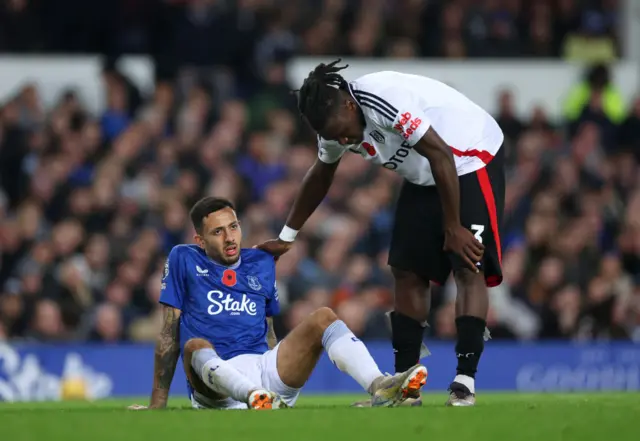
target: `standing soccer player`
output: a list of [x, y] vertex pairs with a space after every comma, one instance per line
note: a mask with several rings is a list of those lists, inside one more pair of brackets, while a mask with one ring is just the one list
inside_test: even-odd
[[[238, 408], [269, 409], [293, 406], [324, 350], [339, 369], [353, 377], [371, 396], [370, 406], [389, 407], [402, 403], [407, 396], [418, 392], [426, 382], [427, 370], [422, 365], [411, 366], [406, 372], [392, 376], [383, 376], [365, 346], [329, 308], [320, 308], [306, 318], [279, 343], [273, 330], [272, 316], [278, 313], [279, 307], [273, 256], [261, 250], [240, 248], [242, 233], [233, 205], [227, 200], [209, 197], [196, 203], [191, 211], [197, 245], [180, 245], [173, 248], [166, 263], [160, 299], [165, 311], [164, 325], [156, 343], [153, 388], [149, 408], [165, 408], [178, 357], [182, 356], [192, 406], [196, 408], [234, 409]], [[133, 405], [130, 409], [146, 409], [147, 406]]]
[[298, 232], [327, 194], [340, 159], [347, 151], [359, 154], [366, 160], [399, 173], [405, 180], [398, 200], [388, 263], [395, 277], [395, 306], [391, 315], [392, 335], [396, 372], [402, 372], [417, 362], [430, 307], [430, 282], [443, 285], [453, 270], [457, 288], [456, 315], [457, 340], [455, 351], [458, 361], [457, 372], [450, 386], [448, 405], [465, 406], [475, 405], [475, 375], [483, 349], [488, 303], [487, 286], [497, 286], [502, 282], [500, 228], [504, 203], [505, 181], [502, 145], [504, 136], [497, 123], [487, 112], [456, 90], [431, 78], [388, 71], [369, 74], [348, 83], [339, 73], [338, 61], [326, 65], [321, 63], [306, 78], [299, 92], [299, 110], [318, 135], [319, 157], [307, 174], [279, 238], [262, 243], [259, 247], [277, 256], [289, 250]]

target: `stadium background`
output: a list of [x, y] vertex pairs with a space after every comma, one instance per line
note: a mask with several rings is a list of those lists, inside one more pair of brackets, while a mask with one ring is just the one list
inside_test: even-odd
[[[151, 383], [152, 343], [161, 322], [157, 301], [164, 258], [173, 245], [193, 240], [187, 215], [190, 205], [204, 194], [228, 197], [236, 202], [248, 247], [278, 234], [303, 175], [316, 156], [313, 136], [300, 122], [291, 93], [314, 64], [344, 55], [351, 65], [346, 77], [387, 68], [430, 75], [457, 87], [495, 115], [507, 136], [508, 182], [503, 244], [505, 284], [491, 290], [490, 326], [493, 334], [478, 377], [485, 388], [529, 390], [640, 389], [640, 282], [640, 26], [634, 0], [485, 0], [481, 1], [341, 0], [219, 0], [165, 1], [141, 0], [8, 0], [0, 8], [0, 400], [56, 399], [80, 391], [94, 397], [147, 394]], [[277, 273], [283, 312], [275, 324], [280, 338], [314, 308], [328, 304], [371, 348], [383, 367], [392, 369], [385, 315], [391, 304], [391, 276], [385, 264], [398, 177], [352, 156], [345, 157], [327, 200], [308, 223], [292, 251], [279, 260]], [[453, 365], [453, 286], [434, 289], [431, 324], [426, 338], [434, 355], [427, 360], [431, 387], [444, 391]], [[316, 392], [357, 390], [356, 384], [340, 375], [325, 358], [308, 387]], [[185, 385], [181, 378], [173, 384], [180, 393]]]

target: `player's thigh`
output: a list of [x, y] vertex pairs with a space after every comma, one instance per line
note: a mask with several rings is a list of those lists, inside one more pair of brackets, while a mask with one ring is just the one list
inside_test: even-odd
[[265, 387], [262, 382], [261, 361], [262, 354], [244, 354], [232, 358], [226, 361], [239, 372], [252, 382], [256, 387]]
[[396, 207], [388, 264], [392, 267], [403, 271], [407, 271], [418, 275], [426, 281], [432, 281], [442, 285], [446, 280], [451, 270], [450, 262], [443, 250], [444, 238], [442, 218], [442, 207], [437, 188], [433, 186], [418, 186], [405, 181], [401, 190]]
[[[504, 207], [504, 174], [501, 162], [503, 154], [500, 150], [499, 155], [486, 167], [475, 172], [460, 177], [461, 205], [461, 222], [463, 226], [471, 230], [476, 238], [483, 244], [485, 248], [482, 260], [479, 264], [479, 268], [484, 271], [487, 286], [496, 286], [502, 282], [502, 271], [501, 262], [502, 256], [501, 233], [501, 224]], [[450, 255], [454, 272], [466, 267], [466, 264], [457, 256]]]
[[[193, 389], [191, 396], [192, 407], [198, 409], [215, 409], [224, 410], [247, 409], [246, 403], [240, 402], [224, 396], [217, 394], [206, 387], [198, 375], [191, 369], [192, 373], [195, 377], [194, 383], [190, 383]], [[261, 354], [245, 354], [230, 359], [226, 361], [254, 384], [256, 388], [261, 388], [265, 387], [262, 380], [261, 369]]]
[[277, 355], [277, 371], [282, 381], [287, 385], [293, 388], [299, 388], [304, 385], [315, 367], [323, 350], [322, 343], [322, 336], [327, 327], [337, 320], [335, 313], [329, 308], [320, 308], [308, 316], [297, 326], [280, 342]]
[[300, 394], [301, 389], [297, 387], [291, 387], [284, 383], [278, 371], [278, 355], [280, 351], [280, 343], [274, 349], [269, 351], [263, 355], [261, 362], [262, 382], [263, 386], [270, 391], [277, 393], [288, 406], [293, 407], [295, 404]]
[[505, 162], [505, 147], [503, 146], [497, 153], [493, 160], [486, 167], [488, 177], [490, 181], [495, 203], [499, 230], [502, 226], [504, 210], [506, 187]]

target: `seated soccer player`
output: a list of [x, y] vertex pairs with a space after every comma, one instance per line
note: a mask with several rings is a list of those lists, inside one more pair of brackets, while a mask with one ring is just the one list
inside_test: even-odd
[[[242, 233], [233, 205], [227, 200], [208, 197], [196, 203], [190, 213], [196, 232], [196, 245], [180, 245], [173, 248], [165, 266], [160, 301], [165, 307], [164, 325], [156, 343], [153, 389], [149, 408], [164, 408], [167, 403], [169, 389], [179, 355], [183, 358], [191, 403], [196, 408], [241, 409], [273, 409], [293, 406], [303, 386], [309, 377], [324, 349], [339, 369], [354, 378], [371, 396], [371, 406], [386, 407], [398, 405], [411, 395], [415, 395], [426, 382], [427, 370], [423, 365], [417, 365], [393, 376], [383, 376], [365, 346], [329, 308], [321, 308], [310, 315], [280, 342], [276, 340], [271, 317], [279, 312], [274, 256], [259, 249], [240, 249]], [[130, 409], [142, 409], [148, 407], [135, 405]]]

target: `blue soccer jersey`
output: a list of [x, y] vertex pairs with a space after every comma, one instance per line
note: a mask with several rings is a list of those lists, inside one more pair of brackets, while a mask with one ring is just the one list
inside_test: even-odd
[[160, 302], [171, 307], [181, 310], [180, 325], [180, 340], [181, 354], [186, 342], [192, 338], [202, 338], [211, 342], [222, 359], [229, 359], [242, 354], [262, 354], [268, 350], [266, 318], [280, 313], [275, 276], [275, 262], [272, 255], [258, 249], [242, 249], [240, 260], [232, 266], [225, 266], [211, 260], [201, 248], [195, 245], [178, 245], [172, 249], [166, 263], [162, 282]]

